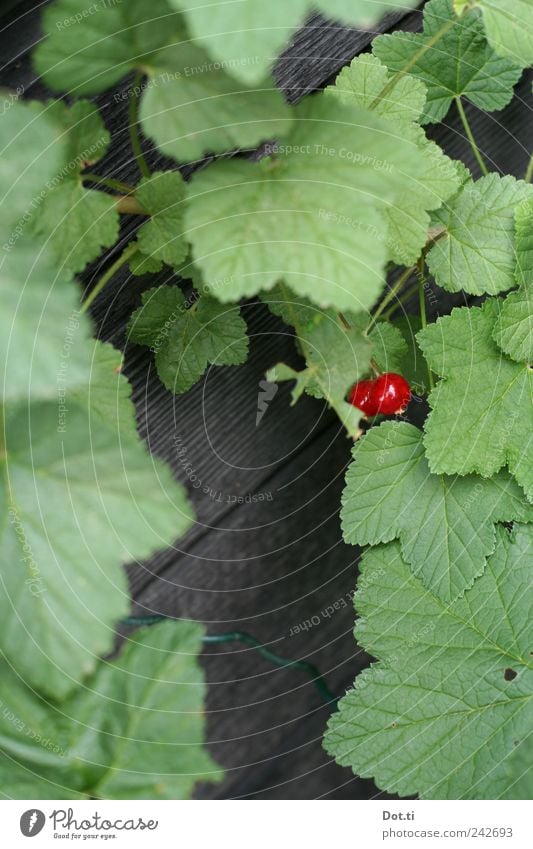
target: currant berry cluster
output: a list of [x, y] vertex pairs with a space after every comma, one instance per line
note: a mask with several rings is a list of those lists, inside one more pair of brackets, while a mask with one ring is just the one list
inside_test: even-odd
[[396, 373], [391, 372], [382, 374], [373, 380], [363, 380], [355, 384], [351, 391], [349, 398], [350, 403], [368, 416], [374, 416], [379, 414], [388, 415], [397, 415], [405, 410], [411, 398], [411, 392], [409, 384], [402, 376]]

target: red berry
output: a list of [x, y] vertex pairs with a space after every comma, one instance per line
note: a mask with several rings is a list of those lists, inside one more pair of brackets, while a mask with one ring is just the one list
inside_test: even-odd
[[370, 408], [370, 396], [373, 386], [373, 381], [369, 380], [362, 380], [355, 384], [352, 389], [349, 396], [349, 402], [367, 415], [375, 415]]
[[374, 381], [369, 400], [370, 404], [373, 408], [377, 408], [378, 413], [386, 415], [395, 415], [403, 412], [409, 403], [411, 396], [410, 387], [408, 383], [401, 375], [390, 372], [381, 375]]
[[374, 416], [379, 414], [388, 415], [394, 415], [402, 412], [407, 406], [411, 398], [411, 391], [408, 383], [401, 375], [394, 373], [386, 373], [373, 380], [363, 380], [355, 384], [350, 393], [349, 400], [351, 404], [355, 406], [368, 416]]

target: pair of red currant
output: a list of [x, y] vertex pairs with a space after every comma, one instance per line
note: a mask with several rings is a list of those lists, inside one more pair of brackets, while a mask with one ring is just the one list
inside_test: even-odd
[[380, 375], [373, 380], [364, 380], [355, 384], [350, 393], [349, 402], [368, 416], [383, 415], [394, 415], [404, 412], [411, 398], [411, 391], [408, 383], [400, 374], [389, 372]]

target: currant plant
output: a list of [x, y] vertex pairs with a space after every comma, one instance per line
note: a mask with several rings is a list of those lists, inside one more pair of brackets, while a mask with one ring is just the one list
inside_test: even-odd
[[[432, 798], [531, 798], [533, 705], [531, 564], [533, 553], [533, 312], [533, 155], [524, 180], [495, 172], [474, 138], [464, 103], [489, 112], [506, 107], [525, 68], [533, 64], [533, 0], [431, 0], [425, 6], [422, 32], [381, 35], [325, 89], [290, 107], [272, 81], [274, 59], [297, 26], [314, 10], [351, 25], [373, 27], [380, 13], [416, 4], [357, 0], [246, 1], [238, 6], [162, 0], [87, 5], [86, 0], [54, 0], [43, 13], [44, 37], [34, 53], [34, 66], [58, 100], [6, 102], [0, 127], [1, 262], [4, 302], [1, 323], [4, 518], [2, 535], [0, 772], [8, 796], [18, 798], [185, 798], [198, 780], [219, 781], [223, 773], [204, 750], [203, 677], [196, 660], [204, 634], [194, 623], [163, 623], [130, 637], [116, 659], [103, 660], [115, 647], [115, 628], [130, 610], [124, 564], [141, 560], [183, 535], [194, 519], [186, 494], [163, 463], [149, 455], [139, 435], [121, 353], [93, 336], [90, 308], [119, 269], [128, 269], [128, 285], [138, 288], [138, 307], [127, 320], [128, 343], [151, 347], [160, 381], [177, 396], [199, 382], [208, 366], [236, 366], [246, 361], [249, 343], [239, 301], [258, 297], [292, 329], [302, 368], [273, 361], [268, 379], [293, 382], [293, 402], [306, 393], [330, 406], [355, 444], [342, 501], [341, 524], [346, 543], [365, 547], [356, 599], [356, 639], [378, 662], [359, 677], [330, 720], [324, 744], [334, 758], [389, 792]], [[133, 184], [104, 170], [111, 137], [92, 97], [116, 86], [128, 107], [128, 138], [139, 175]], [[476, 161], [476, 175], [444, 153], [424, 129], [444, 118], [455, 108]], [[437, 292], [461, 293], [465, 305], [428, 323], [425, 294], [428, 277]], [[74, 277], [108, 250], [105, 271], [83, 299]], [[429, 412], [422, 430], [408, 421], [412, 394], [428, 396]], [[419, 315], [400, 315], [418, 293]], [[152, 170], [149, 146], [166, 156]]]

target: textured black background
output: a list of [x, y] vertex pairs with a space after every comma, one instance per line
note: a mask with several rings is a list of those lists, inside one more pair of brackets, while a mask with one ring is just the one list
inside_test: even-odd
[[[348, 599], [355, 586], [358, 551], [342, 544], [337, 513], [350, 446], [334, 416], [320, 403], [304, 397], [294, 409], [289, 407], [290, 387], [282, 384], [258, 428], [255, 423], [259, 383], [267, 368], [280, 360], [297, 362], [291, 333], [260, 304], [249, 303], [243, 308], [252, 341], [249, 362], [241, 368], [211, 368], [203, 381], [185, 395], [175, 399], [159, 384], [148, 349], [127, 345], [125, 371], [132, 382], [141, 430], [153, 452], [167, 460], [188, 487], [199, 521], [185, 539], [146, 563], [129, 567], [136, 614], [155, 612], [201, 620], [212, 634], [241, 628], [252, 633], [275, 651], [289, 658], [309, 660], [318, 666], [334, 693], [342, 695], [369, 659], [352, 641], [353, 613]], [[227, 769], [224, 784], [199, 786], [197, 796], [204, 798], [371, 798], [379, 794], [374, 785], [331, 763], [321, 748], [321, 737], [329, 711], [304, 673], [270, 667], [253, 650], [227, 644], [205, 651], [203, 661], [209, 685], [207, 708], [209, 744], [214, 757]], [[297, 34], [277, 64], [276, 79], [291, 101], [327, 83], [343, 64], [365, 49], [374, 35], [327, 23], [317, 15]], [[520, 176], [525, 170], [531, 136], [531, 80], [527, 77], [518, 88], [518, 96], [506, 111], [488, 116], [467, 105], [474, 133], [492, 168]], [[29, 53], [40, 37], [41, 3], [4, 1], [0, 6], [0, 86], [23, 87], [27, 97], [41, 98], [49, 94], [32, 71]], [[100, 336], [125, 348], [125, 322], [140, 300], [141, 291], [154, 283], [119, 274], [96, 304], [93, 314]], [[128, 86], [128, 78], [115, 90], [96, 98], [113, 138], [112, 150], [97, 172], [132, 182], [138, 178], [128, 142], [125, 102], [117, 102], [113, 95]], [[450, 111], [446, 124], [430, 131], [450, 155], [461, 158], [478, 174], [454, 110]], [[177, 436], [196, 477], [218, 495], [214, 498], [191, 487], [174, 449]], [[87, 270], [83, 283], [89, 287], [116, 257], [120, 247]], [[248, 504], [230, 504], [228, 498], [266, 492], [271, 500]], [[317, 615], [321, 623], [292, 637], [290, 629]], [[418, 29], [419, 12], [401, 19], [401, 29]], [[434, 311], [447, 312], [452, 300], [436, 288], [440, 300]], [[145, 146], [150, 163], [175, 167]], [[122, 238], [128, 240], [137, 222], [125, 219]], [[320, 612], [335, 602], [346, 603], [331, 617]], [[381, 30], [392, 27], [402, 16], [389, 16]]]

